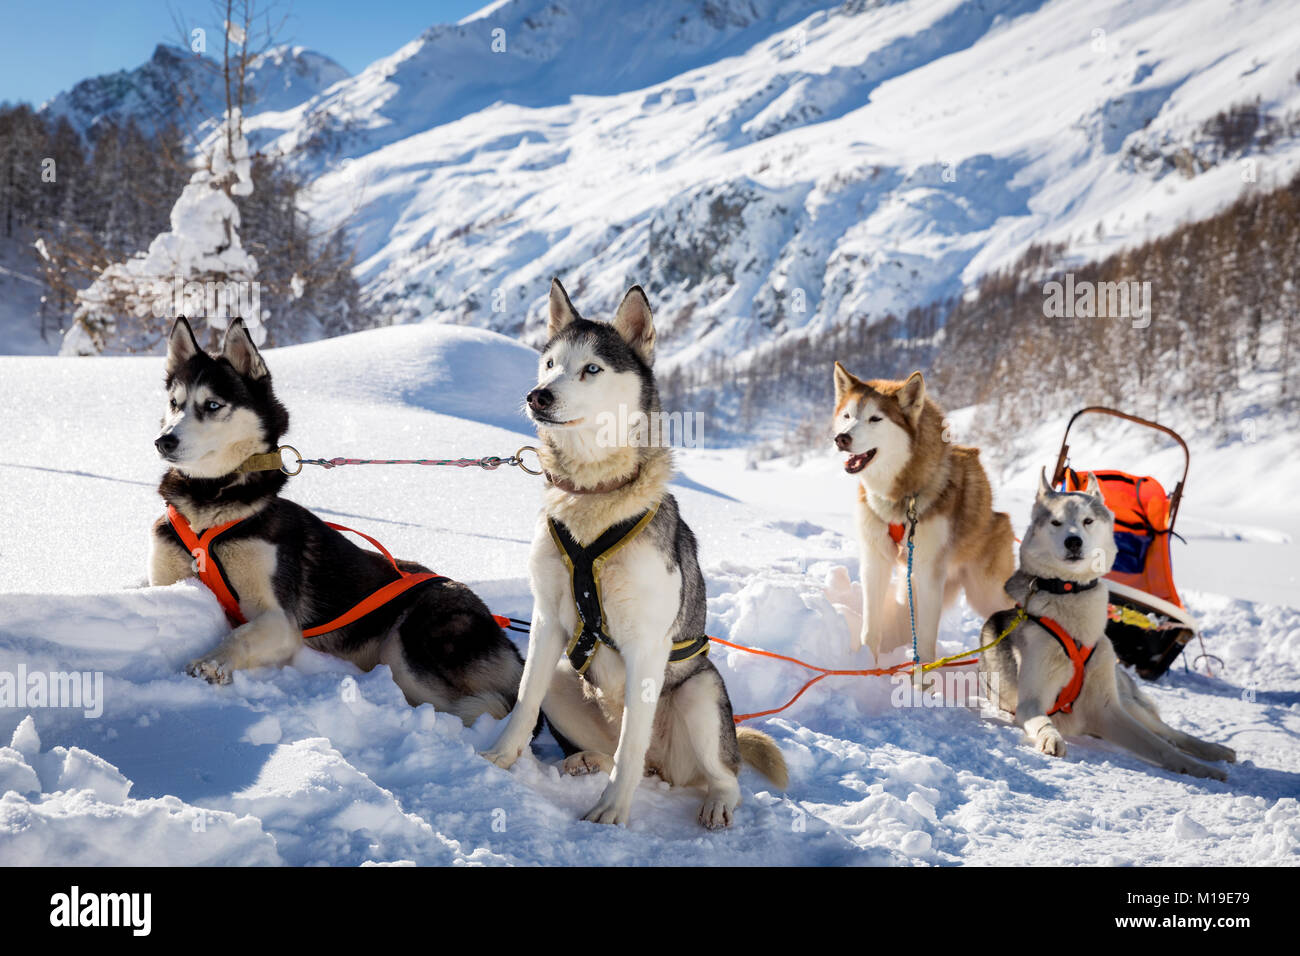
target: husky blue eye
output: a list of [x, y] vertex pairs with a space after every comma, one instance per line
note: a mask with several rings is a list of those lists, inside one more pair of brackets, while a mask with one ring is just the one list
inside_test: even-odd
[[597, 364], [592, 363], [587, 365], [585, 369], [586, 373], [594, 375], [598, 373], [602, 370]]
[[213, 400], [209, 400], [206, 404], [207, 410], [212, 411], [216, 411], [223, 407], [221, 403], [217, 401]]
[[553, 359], [548, 359], [546, 363], [546, 368], [548, 369], [552, 368], [554, 364]]

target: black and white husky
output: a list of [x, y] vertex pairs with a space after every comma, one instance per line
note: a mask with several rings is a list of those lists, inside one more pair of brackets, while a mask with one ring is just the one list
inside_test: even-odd
[[[280, 470], [241, 470], [252, 457], [274, 451], [288, 426], [288, 413], [274, 394], [268, 369], [240, 319], [230, 324], [221, 354], [211, 357], [200, 348], [186, 319], [180, 318], [170, 334], [166, 364], [167, 409], [155, 448], [169, 467], [158, 489], [162, 498], [185, 518], [195, 534], [234, 520], [240, 521], [213, 541], [209, 549], [245, 620], [218, 647], [189, 664], [188, 672], [214, 683], [230, 682], [233, 670], [286, 663], [305, 640], [301, 631], [330, 622], [400, 576], [380, 554], [358, 547], [305, 508], [278, 496], [288, 478]], [[480, 599], [467, 586], [443, 577], [426, 581], [340, 629], [309, 639], [308, 646], [350, 661], [365, 671], [384, 662], [411, 704], [429, 703], [470, 723], [485, 712], [501, 719], [513, 707], [522, 670], [521, 657]], [[195, 560], [166, 515], [153, 526], [149, 577], [151, 585], [164, 586], [196, 574]], [[412, 562], [397, 562], [407, 573], [427, 570]]]
[[527, 396], [527, 411], [537, 426], [548, 485], [532, 545], [529, 574], [535, 600], [529, 649], [518, 702], [493, 748], [483, 756], [508, 769], [528, 744], [541, 709], [566, 754], [564, 770], [572, 775], [609, 771], [610, 781], [585, 820], [627, 824], [638, 783], [649, 772], [674, 785], [703, 786], [707, 793], [698, 817], [707, 828], [728, 827], [741, 797], [737, 777], [742, 759], [783, 788], [788, 776], [781, 752], [767, 735], [751, 729], [735, 730], [732, 708], [722, 678], [707, 656], [706, 593], [693, 537], [667, 487], [673, 468], [671, 448], [647, 441], [647, 421], [660, 412], [652, 365], [655, 339], [650, 307], [639, 286], [626, 293], [612, 324], [581, 319], [557, 279], [550, 290], [548, 341], [540, 357], [538, 385]]

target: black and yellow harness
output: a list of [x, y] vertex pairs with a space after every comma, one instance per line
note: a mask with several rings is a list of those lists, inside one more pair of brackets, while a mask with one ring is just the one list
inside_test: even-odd
[[[571, 590], [578, 615], [578, 622], [566, 651], [570, 663], [579, 675], [585, 676], [598, 648], [603, 644], [617, 652], [618, 648], [608, 631], [602, 605], [601, 586], [601, 572], [604, 565], [613, 555], [639, 535], [654, 517], [657, 507], [611, 526], [586, 547], [580, 545], [565, 525], [553, 517], [548, 518], [551, 535], [570, 574]], [[669, 662], [682, 662], [708, 652], [710, 642], [705, 634], [695, 638], [673, 643], [669, 658]]]

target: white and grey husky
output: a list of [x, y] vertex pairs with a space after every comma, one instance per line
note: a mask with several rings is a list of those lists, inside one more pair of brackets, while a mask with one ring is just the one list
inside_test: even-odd
[[646, 420], [661, 411], [652, 367], [655, 335], [649, 303], [639, 285], [626, 293], [612, 324], [581, 319], [557, 279], [550, 290], [548, 340], [540, 357], [538, 385], [527, 396], [527, 412], [537, 426], [548, 485], [533, 540], [529, 567], [534, 604], [530, 642], [518, 701], [493, 748], [483, 756], [508, 769], [528, 744], [541, 709], [566, 755], [564, 770], [571, 774], [610, 772], [609, 782], [585, 820], [626, 825], [639, 781], [650, 772], [675, 785], [704, 787], [707, 793], [698, 818], [708, 828], [729, 826], [740, 797], [737, 775], [743, 759], [782, 788], [788, 779], [784, 759], [772, 739], [756, 730], [735, 728], [731, 704], [721, 676], [707, 657], [706, 594], [693, 536], [667, 487], [673, 468], [671, 449], [644, 441]]
[[1154, 703], [1139, 690], [1131, 676], [1121, 667], [1105, 631], [1108, 611], [1108, 591], [1101, 577], [1109, 571], [1116, 555], [1112, 515], [1093, 476], [1086, 492], [1053, 492], [1044, 473], [1020, 551], [1020, 567], [1007, 583], [1007, 590], [1027, 615], [1019, 624], [1015, 609], [996, 613], [985, 624], [980, 644], [990, 643], [1010, 627], [1012, 632], [980, 659], [992, 703], [1013, 715], [1040, 752], [1055, 756], [1065, 755], [1065, 736], [1089, 735], [1113, 742], [1166, 769], [1201, 777], [1227, 778], [1225, 771], [1202, 761], [1235, 761], [1235, 751], [1170, 728], [1160, 718]]

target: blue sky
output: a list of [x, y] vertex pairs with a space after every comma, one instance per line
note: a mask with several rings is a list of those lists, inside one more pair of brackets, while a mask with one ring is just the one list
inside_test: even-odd
[[[40, 103], [86, 77], [135, 67], [149, 58], [158, 42], [181, 43], [173, 19], [208, 30], [208, 53], [219, 52], [220, 24], [211, 0], [22, 0], [5, 4], [0, 39], [0, 101]], [[487, 0], [276, 0], [270, 8], [273, 23], [288, 17], [276, 39], [302, 45], [332, 57], [353, 73], [394, 50], [434, 23], [454, 22], [487, 4]]]

